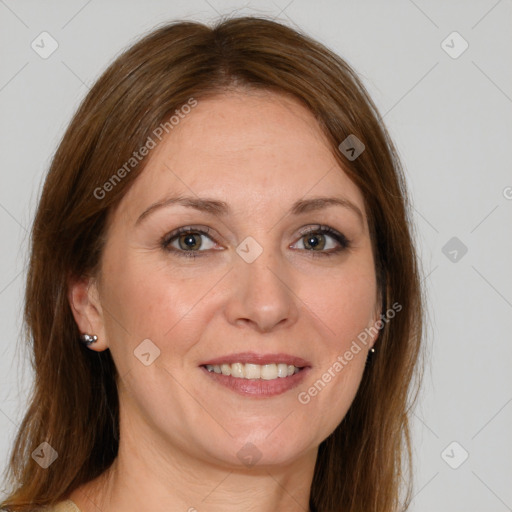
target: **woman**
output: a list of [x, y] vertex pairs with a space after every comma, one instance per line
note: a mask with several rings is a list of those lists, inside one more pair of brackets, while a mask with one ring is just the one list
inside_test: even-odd
[[177, 22], [154, 31], [120, 56], [98, 80], [75, 115], [52, 161], [34, 222], [26, 295], [25, 317], [33, 348], [36, 377], [32, 402], [18, 433], [9, 466], [12, 490], [1, 506], [10, 511], [32, 510], [129, 511], [219, 510], [383, 512], [407, 509], [411, 489], [402, 496], [403, 470], [411, 470], [408, 416], [413, 378], [418, 368], [422, 322], [422, 306], [417, 260], [411, 238], [405, 186], [397, 155], [375, 107], [355, 73], [343, 60], [315, 41], [274, 21], [245, 17], [219, 22], [213, 29], [199, 23]]

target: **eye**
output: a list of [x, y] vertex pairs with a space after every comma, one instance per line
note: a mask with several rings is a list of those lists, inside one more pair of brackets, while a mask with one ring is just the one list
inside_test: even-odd
[[[177, 229], [165, 236], [161, 241], [161, 245], [164, 250], [171, 252], [184, 257], [197, 257], [202, 255], [209, 250], [215, 250], [216, 244], [209, 234], [210, 228], [196, 228], [192, 226], [186, 226]], [[317, 226], [305, 228], [301, 232], [301, 236], [297, 242], [290, 247], [295, 248], [309, 252], [313, 256], [330, 256], [341, 252], [350, 247], [350, 241], [341, 233], [328, 226], [317, 225]], [[298, 247], [293, 247], [298, 244]]]
[[301, 232], [301, 237], [298, 241], [299, 247], [296, 248], [311, 252], [313, 256], [329, 256], [347, 249], [350, 245], [349, 240], [341, 233], [328, 226], [323, 226], [320, 225], [307, 228]]
[[209, 229], [197, 229], [190, 226], [181, 227], [165, 236], [161, 241], [162, 248], [170, 252], [173, 252], [181, 256], [190, 257], [197, 257], [199, 252], [203, 252], [210, 249], [214, 249], [215, 243], [209, 235]]

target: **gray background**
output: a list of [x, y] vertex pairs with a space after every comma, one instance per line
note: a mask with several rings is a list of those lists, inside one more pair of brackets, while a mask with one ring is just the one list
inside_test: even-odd
[[[211, 0], [175, 1], [28, 1], [0, 0], [0, 139], [2, 143], [0, 179], [0, 224], [2, 249], [0, 253], [0, 313], [2, 333], [0, 347], [0, 470], [4, 465], [22, 414], [32, 377], [23, 348], [19, 347], [22, 297], [27, 258], [27, 236], [46, 169], [70, 117], [94, 80], [114, 57], [144, 31], [176, 18], [210, 21], [225, 13], [272, 15], [302, 29], [339, 53], [359, 72], [381, 112], [402, 157], [414, 205], [414, 216], [428, 299], [427, 355], [429, 360], [419, 404], [413, 416], [415, 464], [413, 512], [472, 511], [499, 512], [512, 510], [512, 397], [510, 320], [512, 311], [512, 180], [510, 147], [512, 142], [512, 4], [510, 0], [436, 1], [417, 0], [371, 1], [329, 1], [283, 0], [252, 2]], [[31, 48], [32, 41], [42, 46], [40, 34], [45, 30], [58, 42], [58, 49], [45, 60]], [[465, 40], [470, 46], [460, 56]]]

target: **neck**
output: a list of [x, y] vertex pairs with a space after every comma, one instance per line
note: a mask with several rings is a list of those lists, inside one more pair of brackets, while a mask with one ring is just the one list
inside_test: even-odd
[[110, 468], [96, 479], [80, 487], [71, 494], [70, 498], [78, 505], [82, 512], [112, 512], [120, 510], [127, 512], [146, 510], [157, 512], [185, 511], [190, 512], [229, 512], [233, 511], [262, 512], [281, 510], [287, 512], [309, 512], [309, 499], [317, 453], [316, 449], [306, 453], [286, 465], [247, 466], [229, 466], [203, 459], [197, 459], [175, 446], [169, 447], [152, 439], [151, 443], [143, 441], [145, 437], [121, 432], [118, 456]]

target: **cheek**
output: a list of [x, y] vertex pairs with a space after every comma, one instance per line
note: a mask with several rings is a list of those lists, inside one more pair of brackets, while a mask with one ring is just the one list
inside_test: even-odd
[[334, 273], [328, 278], [324, 278], [315, 283], [308, 281], [305, 285], [301, 297], [306, 297], [305, 303], [315, 315], [326, 336], [330, 349], [339, 352], [346, 350], [357, 337], [362, 332], [373, 322], [377, 301], [377, 288], [375, 275], [369, 264], [358, 268], [348, 267]]
[[198, 318], [198, 311], [205, 311], [200, 306], [208, 303], [212, 288], [219, 279], [217, 273], [203, 274], [198, 278], [188, 271], [186, 276], [178, 275], [170, 270], [170, 266], [164, 262], [149, 258], [147, 254], [134, 252], [130, 255], [115, 257], [114, 253], [105, 264], [105, 274], [109, 276], [105, 296], [107, 326], [111, 344], [123, 346], [123, 352], [132, 353], [125, 348], [128, 340], [133, 350], [142, 340], [150, 338], [163, 352], [172, 340], [172, 350], [174, 354], [179, 354], [187, 349], [199, 336], [192, 336], [193, 332], [205, 326], [205, 321]]
[[[191, 362], [201, 349], [200, 341], [209, 335], [214, 339], [218, 327], [226, 329], [225, 320], [219, 313], [233, 297], [233, 275], [227, 275], [224, 267], [211, 271], [179, 273], [172, 271], [172, 265], [156, 258], [152, 260], [147, 254], [126, 250], [110, 256], [104, 267], [108, 282], [106, 303], [110, 313], [108, 331], [114, 359], [120, 374], [146, 416], [154, 418], [161, 429], [186, 440], [200, 416], [215, 431], [216, 425], [204, 411], [209, 409], [212, 399], [200, 385], [202, 381], [189, 372]], [[369, 324], [375, 304], [376, 286], [371, 260], [361, 258], [354, 263], [320, 270], [314, 274], [295, 273], [289, 300], [295, 301], [300, 313], [296, 325], [291, 327], [292, 334], [302, 333], [303, 350], [315, 359], [315, 368], [307, 383], [294, 391], [286, 405], [294, 411], [294, 423], [287, 429], [277, 429], [267, 442], [285, 443], [285, 439], [298, 439], [297, 443], [320, 442], [334, 430], [349, 409], [359, 385], [365, 361], [363, 349], [338, 372], [334, 366], [339, 356], [343, 357], [359, 333]], [[142, 365], [133, 357], [133, 350], [145, 339], [151, 339], [161, 349], [161, 358], [149, 368]], [[278, 422], [272, 415], [279, 415], [281, 411], [260, 411], [262, 430], [267, 435]], [[250, 426], [240, 426], [241, 438], [254, 430], [253, 419]], [[300, 392], [310, 396], [307, 404], [297, 399]], [[206, 406], [198, 409], [197, 402], [189, 400], [191, 394]], [[324, 374], [329, 374], [329, 368], [334, 374], [327, 383]], [[240, 418], [235, 411], [229, 425]], [[314, 340], [316, 347], [307, 346], [308, 340]], [[186, 382], [186, 392], [178, 382]], [[169, 375], [177, 375], [176, 381]], [[326, 384], [316, 385], [319, 380]]]
[[[104, 273], [108, 278], [106, 302], [110, 318], [109, 334], [117, 333], [112, 340], [120, 339], [125, 345], [127, 332], [134, 347], [144, 339], [149, 338], [163, 348], [172, 340], [173, 352], [178, 353], [199, 338], [201, 329], [205, 329], [221, 305], [215, 297], [218, 292], [226, 299], [224, 288], [226, 284], [221, 282], [226, 269], [205, 272], [191, 271], [194, 267], [193, 262], [182, 272], [171, 271], [168, 262], [159, 258], [148, 258], [147, 253], [127, 250], [116, 252], [114, 247], [104, 265]], [[298, 323], [311, 324], [316, 322], [316, 330], [325, 341], [321, 351], [324, 364], [328, 364], [334, 352], [343, 353], [350, 344], [371, 322], [376, 296], [376, 284], [371, 255], [367, 251], [358, 258], [352, 258], [348, 264], [321, 270], [315, 276], [302, 274], [293, 284], [294, 292], [299, 298], [297, 305], [302, 310], [302, 304], [306, 306]]]
[[371, 338], [367, 333], [374, 320], [377, 294], [377, 287], [372, 258], [366, 258], [333, 272], [330, 278], [317, 280], [315, 285], [309, 280], [303, 289], [301, 296], [307, 297], [307, 305], [316, 321], [317, 331], [322, 333], [322, 343], [316, 352], [318, 363], [308, 383], [309, 388], [301, 387], [303, 393], [301, 403], [318, 411], [322, 430], [329, 432], [342, 420], [353, 400], [360, 384], [365, 365], [368, 348]]

